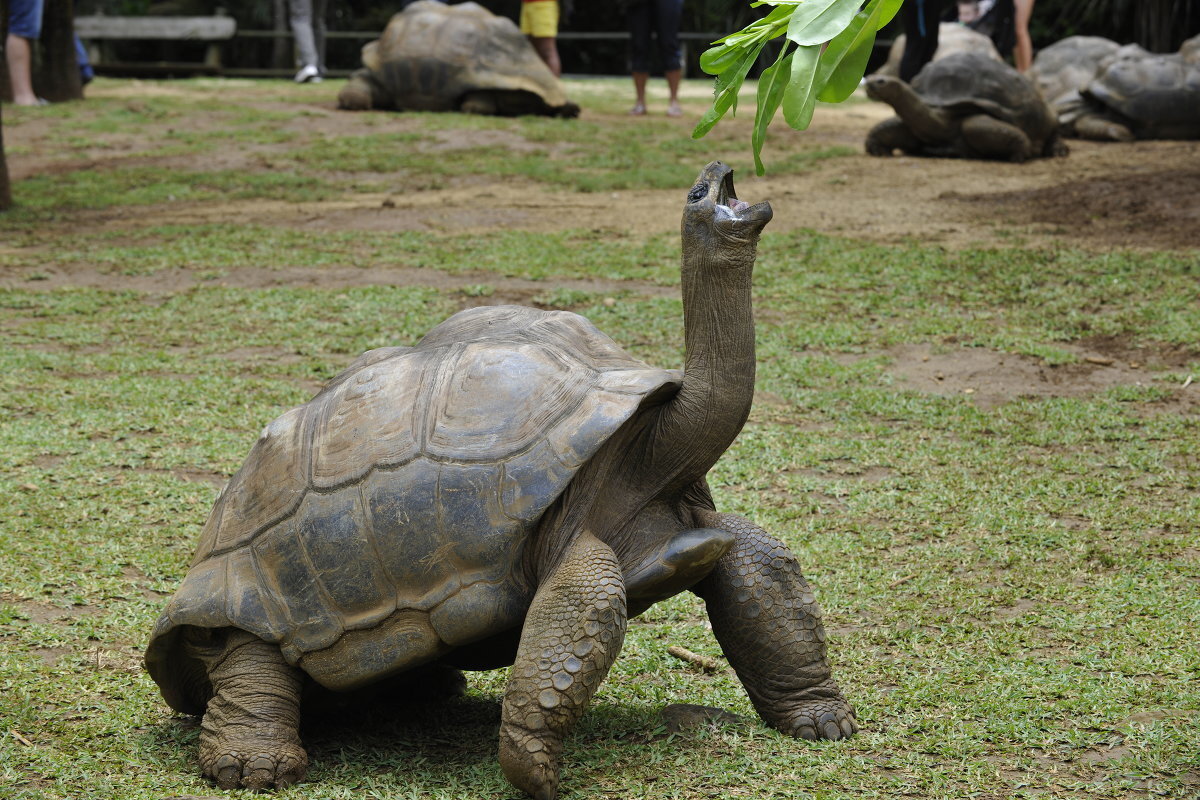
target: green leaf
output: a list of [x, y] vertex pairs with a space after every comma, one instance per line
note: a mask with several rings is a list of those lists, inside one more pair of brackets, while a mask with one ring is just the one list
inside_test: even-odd
[[814, 84], [822, 45], [809, 45], [797, 48], [791, 63], [790, 76], [782, 102], [785, 119], [790, 127], [800, 130], [807, 128], [814, 111], [818, 87]]
[[787, 38], [798, 45], [823, 44], [842, 32], [859, 11], [861, 0], [817, 0], [797, 7], [790, 20], [787, 33]]
[[738, 58], [744, 51], [740, 48], [726, 44], [709, 48], [699, 57], [699, 64], [702, 70], [711, 75], [719, 75], [736, 63]]
[[752, 137], [752, 146], [757, 176], [761, 176], [766, 172], [761, 158], [761, 152], [765, 140], [766, 130], [781, 103], [791, 70], [792, 54], [788, 52], [788, 44], [785, 42], [776, 61], [761, 74], [758, 85], [757, 108]]
[[734, 66], [728, 68], [716, 79], [714, 104], [705, 114], [693, 130], [692, 137], [697, 139], [706, 135], [719, 120], [732, 108], [736, 107], [737, 96], [746, 75], [767, 42], [766, 38], [744, 52], [741, 60]]
[[861, 80], [874, 43], [876, 31], [894, 16], [902, 0], [871, 0], [866, 6], [848, 25], [845, 30], [831, 40], [822, 56], [816, 83], [822, 87], [817, 98], [824, 102], [841, 102], [851, 95]]

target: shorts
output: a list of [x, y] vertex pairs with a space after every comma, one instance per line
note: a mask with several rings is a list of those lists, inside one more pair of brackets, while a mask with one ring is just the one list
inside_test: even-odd
[[39, 38], [42, 30], [43, 12], [43, 0], [9, 0], [9, 16], [8, 33], [27, 39], [34, 40]]
[[559, 19], [559, 4], [557, 0], [524, 0], [521, 7], [520, 18], [520, 31], [535, 38], [556, 38]]

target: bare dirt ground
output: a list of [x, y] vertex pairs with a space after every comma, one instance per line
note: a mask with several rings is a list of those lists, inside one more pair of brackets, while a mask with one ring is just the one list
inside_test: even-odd
[[[1157, 141], [1122, 144], [1072, 140], [1070, 156], [1019, 164], [943, 159], [848, 157], [822, 160], [803, 173], [771, 172], [772, 142], [802, 135], [813, 148], [844, 146], [860, 152], [867, 129], [892, 113], [879, 103], [855, 102], [820, 108], [809, 131], [793, 133], [779, 120], [772, 126], [765, 154], [769, 174], [756, 179], [749, 169], [750, 108], [726, 124], [745, 131], [732, 145], [714, 145], [710, 156], [741, 166], [737, 181], [744, 200], [770, 199], [776, 211], [772, 231], [803, 228], [883, 242], [915, 241], [954, 249], [973, 246], [1076, 246], [1099, 250], [1118, 248], [1174, 250], [1200, 247], [1200, 142]], [[243, 201], [199, 206], [180, 204], [144, 209], [139, 225], [238, 220], [317, 230], [414, 230], [481, 233], [499, 229], [542, 230], [585, 227], [644, 235], [678, 228], [677, 191], [568, 192], [503, 179], [476, 176], [448, 181], [439, 187], [302, 204]], [[144, 143], [128, 139], [68, 157], [34, 147], [49, 120], [32, 120], [5, 133], [11, 150], [30, 150], [8, 159], [13, 181], [48, 172], [94, 168], [113, 158], [132, 165], [140, 145], [152, 145], [161, 133], [153, 124], [143, 128]], [[336, 110], [332, 91], [313, 104], [270, 102], [271, 108], [304, 112], [292, 125], [331, 137], [365, 133], [361, 116]], [[453, 158], [453, 150], [470, 147], [506, 147], [518, 154], [542, 146], [492, 130], [438, 131], [435, 140], [419, 147]], [[262, 171], [276, 168], [269, 151], [233, 146], [200, 157], [203, 169], [236, 168]], [[615, 137], [636, 136], [642, 119], [589, 109], [586, 81], [573, 90], [584, 107], [583, 119], [605, 125]], [[676, 123], [684, 138], [712, 99], [707, 86], [689, 81], [684, 92], [685, 116]], [[172, 93], [171, 83], [130, 82], [101, 87], [93, 91], [139, 103], [150, 93]], [[371, 131], [403, 133], [419, 131], [419, 118], [396, 115]], [[98, 213], [75, 220], [84, 225], [129, 224]], [[190, 165], [159, 157], [148, 164], [185, 167]]]
[[[1100, 253], [1119, 248], [1200, 252], [1200, 141], [1104, 144], [1072, 140], [1070, 156], [1021, 164], [959, 160], [856, 155], [819, 160], [806, 172], [771, 171], [774, 141], [804, 135], [813, 149], [843, 146], [861, 153], [866, 130], [892, 113], [880, 103], [855, 102], [820, 109], [809, 132], [795, 133], [776, 121], [765, 152], [769, 174], [757, 179], [749, 169], [749, 110], [728, 124], [742, 127], [746, 135], [705, 155], [740, 165], [737, 190], [744, 200], [770, 199], [776, 211], [771, 232], [804, 228], [883, 243], [913, 242], [955, 250], [968, 247], [1078, 247]], [[678, 190], [575, 193], [524, 181], [469, 175], [437, 187], [362, 194], [330, 201], [298, 203], [252, 200], [197, 204], [176, 203], [140, 209], [135, 221], [123, 213], [87, 212], [72, 217], [72, 229], [102, 232], [157, 225], [239, 221], [309, 230], [423, 231], [481, 235], [500, 230], [555, 231], [570, 228], [645, 236], [678, 230]], [[1186, 365], [1194, 353], [1143, 352], [1122, 341], [1095, 341], [1079, 346], [1079, 364], [1051, 367], [1035, 359], [976, 349], [911, 347], [893, 351], [890, 372], [906, 387], [939, 394], [967, 394], [984, 407], [1019, 396], [1089, 394], [1115, 384], [1139, 384], [1148, 372]], [[218, 284], [240, 287], [417, 284], [452, 290], [483, 281], [495, 288], [490, 298], [463, 297], [464, 305], [507, 302], [529, 303], [545, 284], [486, 273], [457, 273], [384, 265], [335, 268], [230, 269], [219, 278]], [[6, 132], [13, 182], [38, 174], [95, 168], [110, 160], [132, 165], [161, 132], [151, 124], [128, 138], [65, 156], [35, 146], [49, 120], [32, 120]], [[34, 286], [25, 275], [0, 269], [0, 285], [47, 290], [71, 285], [168, 293], [211, 281], [184, 268], [130, 276], [104, 268], [46, 263]], [[271, 108], [304, 112], [292, 125], [332, 137], [364, 134], [361, 116], [335, 110], [332, 90], [327, 99], [307, 104], [272, 102]], [[211, 154], [144, 160], [183, 168], [268, 170], [276, 167], [270, 150], [230, 147]], [[441, 130], [420, 147], [452, 158], [456, 148], [505, 146], [517, 154], [542, 145], [492, 130]], [[614, 137], [636, 136], [641, 119], [589, 110], [586, 81], [577, 88], [585, 119], [609, 127]], [[97, 91], [139, 104], [149, 94], [178, 92], [170, 83], [129, 82], [104, 86]], [[685, 117], [676, 123], [683, 138], [710, 102], [709, 90], [697, 82], [684, 85]], [[675, 289], [632, 281], [617, 283], [596, 280], [567, 282], [566, 288], [673, 295]], [[369, 130], [399, 133], [420, 131], [420, 118], [391, 114]]]

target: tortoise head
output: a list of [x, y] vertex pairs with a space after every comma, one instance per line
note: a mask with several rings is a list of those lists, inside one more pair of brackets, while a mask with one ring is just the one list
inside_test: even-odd
[[736, 198], [731, 168], [720, 162], [712, 162], [703, 169], [688, 194], [683, 215], [682, 228], [686, 261], [687, 251], [696, 248], [710, 254], [732, 247], [749, 246], [752, 254], [760, 233], [773, 216], [771, 205], [766, 201], [751, 205]]
[[865, 87], [867, 95], [872, 99], [890, 104], [904, 92], [905, 84], [899, 78], [878, 74], [871, 74], [865, 80]]

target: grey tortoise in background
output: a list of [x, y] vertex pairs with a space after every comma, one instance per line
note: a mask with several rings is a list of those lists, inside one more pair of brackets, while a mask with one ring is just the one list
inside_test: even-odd
[[[931, 60], [935, 61], [960, 52], [976, 52], [998, 61], [1004, 60], [990, 37], [957, 22], [943, 22], [939, 24], [938, 45]], [[898, 77], [907, 37], [904, 33], [896, 37], [888, 51], [888, 57], [875, 74]]]
[[1154, 55], [1135, 44], [1121, 46], [1100, 37], [1069, 37], [1048, 47], [1039, 53], [1031, 69], [1031, 74], [1056, 113], [1063, 135], [1102, 141], [1133, 141], [1137, 139], [1200, 139], [1200, 35], [1184, 42], [1178, 53]]
[[408, 675], [432, 691], [462, 678], [458, 670], [512, 666], [503, 700], [498, 761], [511, 784], [540, 800], [556, 797], [563, 742], [618, 655], [629, 618], [686, 589], [704, 600], [714, 634], [761, 717], [772, 727], [802, 739], [843, 739], [857, 731], [857, 718], [832, 677], [818, 603], [789, 548], [747, 518], [716, 510], [705, 475], [740, 432], [751, 408], [756, 366], [751, 286], [757, 243], [773, 209], [737, 200], [730, 168], [718, 162], [705, 166], [687, 196], [681, 225], [685, 363], [682, 371], [653, 368], [632, 357], [580, 315], [509, 306], [464, 310], [433, 329], [415, 346], [367, 351], [307, 403], [270, 422], [214, 505], [190, 569], [159, 619], [144, 664], [173, 709], [202, 716], [199, 752], [201, 770], [222, 788], [287, 786], [304, 778], [308, 760], [298, 734], [302, 691], [314, 685], [341, 692]]
[[364, 46], [362, 54], [363, 69], [356, 71], [338, 94], [338, 107], [347, 110], [386, 109], [404, 111], [458, 111], [500, 116], [541, 115], [572, 118], [578, 116], [581, 108], [567, 99], [561, 82], [554, 76], [516, 25], [506, 17], [495, 15], [473, 1], [450, 6], [433, 0], [419, 0], [392, 17], [379, 39]]
[[898, 150], [909, 155], [993, 159], [1022, 162], [1032, 158], [1066, 155], [1067, 149], [1059, 137], [1056, 117], [1030, 80], [1003, 62], [974, 52], [963, 52], [929, 63], [916, 75], [911, 85], [891, 76], [871, 75], [866, 82], [868, 96], [891, 105], [897, 115], [874, 126], [867, 135], [865, 149], [870, 155], [887, 156]]

